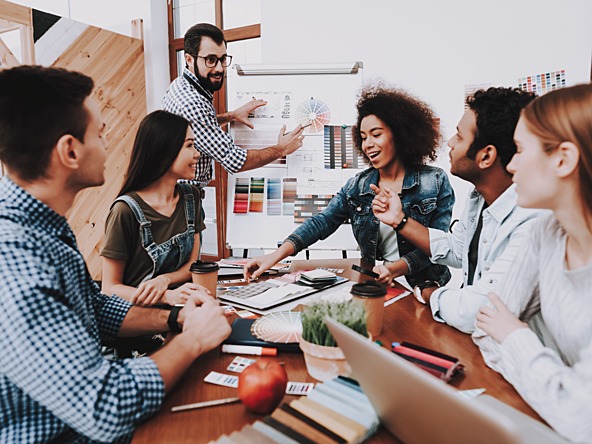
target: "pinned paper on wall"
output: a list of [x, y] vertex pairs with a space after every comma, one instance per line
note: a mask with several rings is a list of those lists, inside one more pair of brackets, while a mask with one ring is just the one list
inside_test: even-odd
[[463, 104], [464, 102], [464, 110], [468, 109], [468, 106], [466, 102], [466, 99], [470, 96], [474, 95], [475, 92], [479, 90], [485, 90], [492, 86], [492, 84], [490, 83], [481, 83], [479, 84], [466, 84], [465, 86], [464, 97]]
[[292, 111], [292, 93], [288, 90], [279, 90], [277, 91], [256, 89], [258, 90], [241, 90], [236, 92], [235, 102], [233, 109], [243, 105], [254, 99], [266, 100], [267, 104], [254, 110], [248, 117], [251, 119], [290, 120]]
[[555, 71], [549, 72], [518, 78], [518, 87], [525, 91], [535, 93], [538, 97], [550, 91], [562, 88], [566, 86], [565, 70], [559, 70]]
[[293, 215], [294, 211], [294, 204], [296, 196], [297, 182], [297, 178], [283, 178], [282, 210], [282, 215]]
[[263, 177], [253, 178], [253, 176], [250, 180], [249, 207], [249, 212], [256, 212], [258, 213], [263, 212], [263, 207], [264, 185], [265, 180]]
[[321, 212], [325, 209], [333, 197], [333, 195], [297, 195], [294, 205], [294, 223], [301, 223]]
[[300, 103], [296, 108], [295, 113], [296, 122], [304, 126], [311, 124], [308, 128], [304, 130], [304, 133], [319, 133], [323, 131], [323, 127], [331, 122], [331, 111], [328, 105], [324, 102], [313, 97], [310, 98], [310, 99]]
[[248, 212], [249, 194], [249, 178], [236, 178], [235, 187], [235, 194], [233, 212], [239, 214], [245, 214]]
[[[278, 136], [282, 127], [282, 124], [258, 123], [256, 131], [251, 129], [244, 125], [240, 124], [233, 124], [233, 138], [236, 145], [247, 150], [258, 150], [272, 146], [275, 146], [278, 142]], [[264, 166], [265, 167], [286, 167], [286, 156], [284, 156]], [[289, 127], [284, 131], [290, 131]]]
[[281, 178], [269, 178], [267, 182], [267, 215], [281, 215], [281, 206], [282, 202], [281, 197]]

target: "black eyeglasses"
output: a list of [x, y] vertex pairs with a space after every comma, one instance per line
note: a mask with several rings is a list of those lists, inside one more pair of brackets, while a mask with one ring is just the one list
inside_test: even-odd
[[204, 59], [206, 67], [213, 68], [217, 66], [219, 61], [224, 68], [230, 66], [232, 59], [232, 55], [223, 55], [222, 57], [218, 57], [214, 55], [202, 56], [189, 54], [195, 57]]

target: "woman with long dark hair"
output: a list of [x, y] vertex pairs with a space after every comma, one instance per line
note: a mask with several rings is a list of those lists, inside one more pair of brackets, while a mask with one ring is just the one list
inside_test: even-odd
[[[155, 111], [144, 118], [137, 133], [125, 182], [107, 217], [102, 254], [103, 260], [102, 291], [107, 294], [115, 294], [138, 305], [169, 304], [183, 303], [194, 291], [205, 290], [200, 285], [190, 283], [190, 264], [198, 258], [200, 244], [199, 234], [204, 228], [201, 212], [201, 194], [197, 188], [188, 184], [178, 184], [179, 179], [193, 179], [199, 154], [194, 145], [194, 136], [187, 120], [181, 117], [165, 111]], [[175, 290], [169, 287], [180, 285]]]

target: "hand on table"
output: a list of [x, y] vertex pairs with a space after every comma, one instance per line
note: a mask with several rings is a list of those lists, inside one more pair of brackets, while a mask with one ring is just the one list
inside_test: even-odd
[[387, 285], [394, 286], [393, 282], [394, 276], [388, 268], [383, 264], [381, 264], [374, 266], [373, 271], [380, 276], [376, 278], [376, 282]]
[[259, 256], [250, 260], [244, 265], [243, 272], [244, 277], [249, 283], [251, 280], [255, 280], [259, 277], [266, 271], [277, 263], [276, 259], [275, 259], [271, 253], [266, 255]]
[[136, 305], [143, 306], [149, 306], [158, 303], [162, 298], [167, 290], [171, 280], [165, 276], [157, 276], [157, 277], [141, 283], [137, 288], [131, 299], [131, 302]]
[[204, 293], [209, 296], [212, 297], [210, 290], [199, 284], [188, 282], [175, 289], [171, 290], [167, 290], [161, 300], [163, 302], [169, 305], [184, 304], [189, 299], [194, 299], [197, 305], [201, 305], [201, 300], [200, 295]]
[[479, 311], [476, 317], [476, 326], [482, 330], [494, 339], [500, 344], [513, 332], [521, 328], [528, 328], [527, 324], [521, 321], [511, 312], [507, 308], [500, 298], [495, 293], [488, 293], [488, 297], [493, 306], [482, 306]]
[[[182, 335], [190, 335], [195, 343], [199, 347], [198, 354], [206, 353], [216, 347], [225, 339], [230, 335], [231, 329], [223, 310], [217, 300], [200, 292], [198, 297], [188, 299], [184, 307], [179, 314], [178, 322], [183, 325], [183, 330]], [[201, 303], [198, 307], [196, 303], [196, 298]]]

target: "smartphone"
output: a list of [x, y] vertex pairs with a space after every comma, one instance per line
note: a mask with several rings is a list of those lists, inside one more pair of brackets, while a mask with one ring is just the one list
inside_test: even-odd
[[380, 275], [368, 269], [363, 268], [355, 264], [352, 264], [352, 268], [353, 270], [365, 275], [369, 276], [375, 279], [378, 279]]

